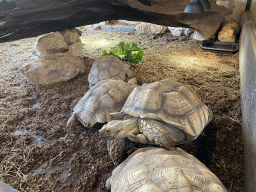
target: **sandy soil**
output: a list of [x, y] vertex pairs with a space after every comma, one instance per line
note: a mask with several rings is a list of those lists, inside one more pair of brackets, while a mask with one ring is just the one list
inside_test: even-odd
[[[84, 32], [82, 39], [85, 58], [84, 62], [88, 69], [86, 74], [75, 78], [67, 82], [45, 87], [36, 87], [28, 83], [25, 77], [18, 70], [30, 56], [39, 37], [0, 44], [0, 163], [0, 179], [21, 191], [94, 191], [101, 192], [106, 191], [104, 184], [113, 169], [113, 165], [107, 153], [106, 142], [98, 137], [98, 129], [103, 125], [97, 125], [91, 129], [84, 128], [79, 122], [72, 127], [67, 127], [66, 123], [71, 114], [73, 108], [80, 99], [89, 89], [87, 79], [89, 71], [94, 60], [100, 57], [103, 49], [109, 50], [123, 40], [127, 42], [136, 42], [145, 52], [144, 60], [140, 65], [131, 68], [140, 85], [144, 83], [149, 83], [166, 78], [170, 78], [191, 86], [206, 104], [213, 110], [214, 118], [197, 139], [190, 144], [179, 146], [184, 150], [192, 154], [206, 165], [223, 183], [229, 191], [243, 191], [244, 180], [243, 157], [243, 145], [241, 133], [241, 117], [238, 63], [238, 55], [204, 52], [200, 48], [199, 42], [183, 37], [174, 37], [168, 33], [161, 35], [148, 35], [133, 33], [95, 31], [93, 32]], [[138, 148], [144, 146], [129, 141], [127, 152], [127, 156]]]

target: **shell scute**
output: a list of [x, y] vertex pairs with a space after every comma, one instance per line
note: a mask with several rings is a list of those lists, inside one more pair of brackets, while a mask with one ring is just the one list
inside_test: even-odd
[[107, 55], [100, 58], [93, 63], [91, 70], [88, 76], [88, 80], [90, 85], [90, 87], [92, 87], [98, 82], [102, 80], [112, 79], [121, 80], [125, 80], [126, 76], [131, 77], [132, 77], [132, 72], [128, 69], [128, 65], [127, 65], [117, 57], [111, 55]]
[[168, 93], [164, 93], [163, 96], [164, 97], [163, 102], [163, 108], [162, 108], [164, 112], [171, 116], [177, 117], [181, 117], [185, 115], [189, 112], [193, 110], [194, 108], [193, 104], [188, 101], [184, 95], [179, 92], [170, 92]]
[[145, 183], [145, 184], [134, 191], [135, 192], [164, 192], [152, 182], [148, 181], [150, 182]]
[[91, 71], [91, 79], [94, 75], [94, 77], [99, 75], [99, 70], [98, 72], [97, 68], [93, 68]]
[[110, 75], [108, 71], [106, 70], [102, 71], [100, 71], [98, 79], [101, 81], [102, 80], [110, 79]]
[[154, 190], [163, 192], [172, 191], [189, 192], [193, 191], [228, 192], [218, 178], [204, 165], [201, 162], [191, 155], [179, 148], [169, 151], [162, 148], [150, 147], [146, 147], [138, 150], [132, 154], [122, 163], [113, 170], [110, 183], [112, 192], [138, 192]]
[[74, 108], [73, 113], [68, 122], [69, 123], [73, 121], [73, 118], [78, 120], [86, 127], [90, 127], [97, 123], [103, 123], [111, 121], [113, 119], [110, 113], [119, 112], [126, 100], [130, 93], [135, 87], [135, 85], [128, 84], [121, 80], [103, 80], [91, 88], [81, 99]]
[[120, 69], [116, 67], [112, 66], [111, 66], [109, 70], [110, 71], [110, 75], [112, 76], [116, 76], [120, 73], [119, 72]]
[[103, 108], [110, 108], [115, 106], [116, 105], [116, 101], [115, 100], [114, 101], [112, 97], [107, 94], [104, 95], [98, 99], [99, 103], [105, 107]]
[[161, 187], [161, 189], [165, 191], [177, 189], [181, 189], [188, 188], [186, 179], [180, 172], [179, 168], [173, 167], [159, 167], [154, 169], [152, 175], [152, 179], [155, 184], [156, 185]]
[[186, 141], [190, 141], [196, 138], [202, 131], [212, 118], [212, 113], [210, 109], [204, 104], [196, 94], [190, 87], [178, 82], [173, 81], [169, 79], [165, 79], [160, 81], [148, 84], [144, 84], [140, 87], [133, 90], [126, 101], [121, 111], [126, 114], [144, 119], [150, 119], [159, 120], [174, 126], [182, 131], [186, 134]]

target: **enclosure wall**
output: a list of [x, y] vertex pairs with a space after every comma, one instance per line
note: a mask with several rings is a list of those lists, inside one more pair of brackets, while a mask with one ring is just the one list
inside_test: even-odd
[[252, 14], [249, 12], [244, 12], [241, 19], [242, 29], [240, 40], [239, 64], [240, 66], [240, 84], [241, 94], [242, 116], [242, 128], [244, 143], [245, 166], [246, 176], [246, 191], [251, 192], [256, 192], [256, 23], [253, 18]]

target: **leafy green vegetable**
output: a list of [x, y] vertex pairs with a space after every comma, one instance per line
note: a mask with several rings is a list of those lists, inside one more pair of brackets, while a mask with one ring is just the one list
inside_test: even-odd
[[104, 48], [102, 55], [100, 56], [111, 55], [118, 57], [122, 60], [125, 61], [129, 61], [132, 66], [136, 66], [138, 63], [142, 62], [144, 54], [144, 51], [136, 45], [138, 44], [136, 43], [131, 43], [133, 44], [126, 43], [123, 41], [121, 41], [119, 47], [115, 47], [110, 50], [110, 52], [107, 52]]

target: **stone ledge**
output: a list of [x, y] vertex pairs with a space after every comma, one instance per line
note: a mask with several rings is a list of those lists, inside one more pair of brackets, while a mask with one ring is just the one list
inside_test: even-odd
[[101, 30], [105, 30], [109, 31], [116, 30], [122, 32], [134, 32], [135, 31], [134, 27], [130, 27], [120, 26], [113, 26], [107, 25], [109, 26], [103, 25], [101, 26]]
[[0, 182], [0, 192], [19, 192], [19, 191], [15, 189], [1, 181]]

